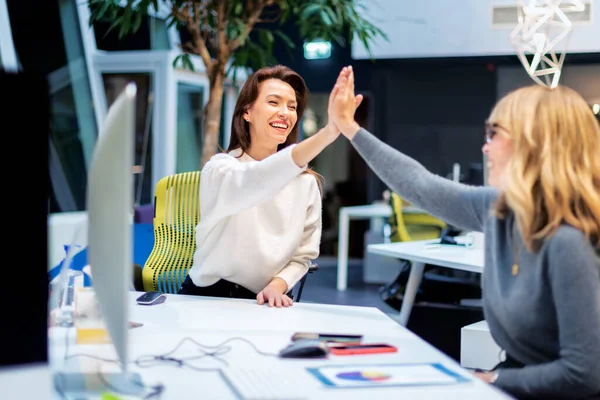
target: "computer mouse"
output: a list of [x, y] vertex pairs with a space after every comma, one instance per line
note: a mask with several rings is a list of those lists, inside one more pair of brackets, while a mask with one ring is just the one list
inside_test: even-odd
[[141, 305], [155, 305], [163, 303], [166, 299], [166, 295], [163, 293], [158, 292], [154, 291], [150, 291], [145, 293], [136, 299], [137, 303]]
[[279, 352], [279, 357], [284, 358], [326, 358], [329, 352], [329, 348], [326, 343], [319, 340], [302, 339], [304, 340], [297, 340]]

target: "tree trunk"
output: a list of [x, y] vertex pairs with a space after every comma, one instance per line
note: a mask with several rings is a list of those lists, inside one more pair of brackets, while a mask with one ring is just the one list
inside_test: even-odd
[[214, 73], [209, 76], [209, 95], [205, 110], [204, 127], [204, 143], [202, 153], [202, 159], [200, 168], [202, 168], [205, 164], [217, 151], [221, 117], [225, 75], [225, 67], [215, 66]]

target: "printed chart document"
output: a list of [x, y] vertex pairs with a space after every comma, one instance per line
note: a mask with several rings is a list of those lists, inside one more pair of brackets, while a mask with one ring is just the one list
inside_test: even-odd
[[471, 381], [472, 377], [467, 377], [439, 363], [426, 363], [410, 364], [386, 364], [364, 365], [334, 365], [306, 369], [327, 387], [342, 388], [373, 387], [401, 386], [408, 385], [412, 386], [419, 385], [445, 385], [460, 384]]

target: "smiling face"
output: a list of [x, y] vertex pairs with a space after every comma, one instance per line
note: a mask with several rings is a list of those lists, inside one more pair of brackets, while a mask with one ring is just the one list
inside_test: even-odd
[[513, 153], [513, 142], [507, 130], [500, 124], [496, 122], [488, 122], [486, 126], [485, 142], [482, 149], [483, 153], [487, 155], [488, 181], [491, 186], [501, 189], [505, 188], [505, 178], [508, 165]]
[[244, 119], [249, 123], [251, 140], [253, 144], [261, 147], [272, 148], [277, 148], [278, 145], [284, 143], [295, 125], [297, 121], [297, 106], [296, 93], [290, 84], [278, 79], [268, 79], [260, 83], [258, 96], [254, 102], [244, 114]]
[[[514, 184], [517, 178], [511, 171], [516, 158], [515, 149], [519, 148], [516, 140], [522, 130], [523, 124], [530, 125], [534, 120], [532, 116], [523, 114], [523, 111], [529, 110], [527, 103], [515, 102], [520, 98], [514, 94], [510, 94], [503, 97], [493, 108], [485, 124], [485, 138], [482, 151], [487, 157], [488, 181], [489, 185], [503, 191], [506, 190], [508, 185]], [[522, 146], [520, 156], [523, 156]]]

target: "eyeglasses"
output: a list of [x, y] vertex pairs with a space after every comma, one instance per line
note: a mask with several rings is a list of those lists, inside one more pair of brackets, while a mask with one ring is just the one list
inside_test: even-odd
[[485, 143], [490, 144], [495, 136], [498, 130], [499, 129], [503, 129], [502, 126], [497, 123], [492, 123], [486, 122], [485, 125], [485, 130], [484, 139]]

